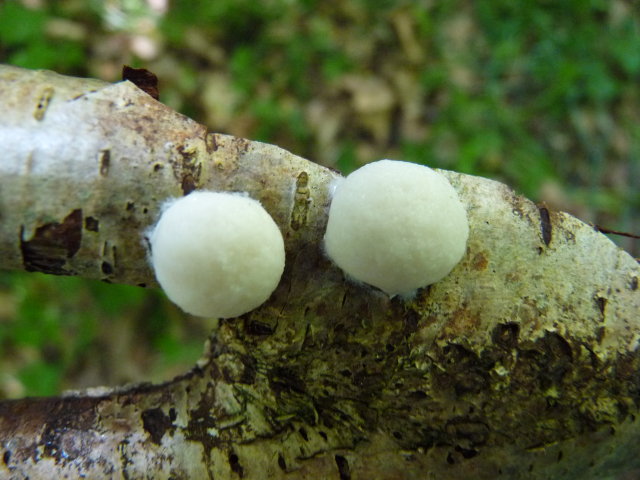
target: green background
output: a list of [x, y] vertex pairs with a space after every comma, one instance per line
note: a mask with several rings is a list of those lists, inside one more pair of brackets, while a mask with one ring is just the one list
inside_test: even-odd
[[[525, 195], [600, 226], [638, 233], [640, 204], [640, 7], [633, 1], [558, 0], [519, 2], [508, 0], [447, 1], [355, 0], [334, 3], [311, 0], [256, 0], [174, 1], [163, 7], [163, 1], [8, 1], [0, 2], [0, 62], [117, 82], [123, 64], [147, 68], [159, 76], [161, 101], [217, 131], [277, 144], [308, 159], [348, 172], [369, 161], [384, 158], [400, 159], [498, 179]], [[185, 316], [156, 291], [34, 274], [5, 273], [0, 276], [0, 397], [54, 394], [62, 389], [170, 378], [194, 363], [214, 322]], [[640, 256], [640, 242], [620, 237], [614, 239], [635, 256]]]

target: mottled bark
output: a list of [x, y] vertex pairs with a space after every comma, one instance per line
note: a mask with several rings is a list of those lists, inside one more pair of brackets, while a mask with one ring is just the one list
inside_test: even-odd
[[160, 104], [128, 82], [113, 85], [0, 66], [0, 246], [2, 267], [82, 276], [132, 284], [155, 285], [147, 263], [144, 231], [153, 223], [164, 200], [196, 189], [243, 190], [260, 200], [284, 232], [288, 261], [280, 286], [266, 304], [241, 318], [225, 321], [207, 343], [206, 354], [192, 371], [166, 384], [75, 392], [56, 399], [27, 399], [0, 403], [0, 478], [137, 478], [438, 479], [614, 479], [640, 468], [640, 318], [639, 268], [637, 262], [599, 233], [569, 215], [540, 208], [495, 181], [443, 171], [459, 193], [470, 218], [470, 235], [466, 256], [448, 277], [407, 300], [391, 298], [372, 288], [351, 283], [323, 256], [322, 243], [331, 182], [336, 174], [273, 146], [216, 134]]

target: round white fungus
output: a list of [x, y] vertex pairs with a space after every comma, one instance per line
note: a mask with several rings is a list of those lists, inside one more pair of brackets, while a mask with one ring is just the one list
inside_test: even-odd
[[390, 295], [409, 294], [416, 289], [436, 282], [446, 276], [461, 259], [465, 252], [468, 233], [468, 224], [466, 212], [456, 192], [446, 178], [428, 167], [401, 161], [381, 160], [364, 166], [351, 174], [336, 186], [330, 209], [327, 228], [324, 240], [327, 254], [343, 271], [354, 279], [378, 287]]
[[152, 262], [157, 280], [169, 298], [186, 312], [200, 316], [226, 318], [238, 316], [257, 307], [267, 300], [278, 284], [284, 268], [285, 257], [283, 237], [275, 222], [258, 201], [241, 194], [199, 191], [174, 201], [167, 206], [150, 236]]

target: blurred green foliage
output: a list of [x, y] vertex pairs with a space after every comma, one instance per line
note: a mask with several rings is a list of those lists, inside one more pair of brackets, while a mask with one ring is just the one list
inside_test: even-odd
[[[115, 285], [73, 277], [56, 277], [35, 273], [5, 273], [0, 274], [0, 292], [6, 292], [0, 302], [0, 347], [2, 370], [6, 376], [11, 371], [24, 389], [6, 390], [14, 384], [4, 379], [0, 396], [29, 395], [52, 395], [64, 388], [97, 385], [107, 382], [115, 384], [139, 380], [138, 369], [146, 370], [145, 380], [167, 380], [167, 374], [178, 374], [192, 364], [202, 351], [202, 345], [208, 329], [203, 325], [182, 322], [179, 313], [156, 291], [150, 292], [138, 287]], [[141, 360], [145, 367], [128, 368], [126, 361]]]
[[[117, 80], [122, 64], [147, 67], [160, 77], [161, 100], [217, 131], [274, 143], [313, 160], [349, 172], [365, 162], [381, 158], [396, 158], [501, 179], [535, 200], [544, 200], [604, 226], [639, 232], [640, 201], [640, 10], [632, 0], [573, 0], [526, 2], [495, 0], [432, 2], [402, 0], [333, 2], [313, 0], [175, 0], [163, 14], [142, 0], [29, 2], [0, 1], [0, 61], [30, 68], [49, 68], [63, 73]], [[208, 328], [177, 312], [161, 295], [135, 288], [27, 274], [5, 274], [0, 277], [0, 293], [11, 308], [0, 308], [0, 348], [5, 367], [15, 364], [22, 395], [51, 394], [68, 385], [135, 379], [139, 371], [112, 373], [117, 357], [101, 365], [94, 357], [137, 346], [154, 360], [127, 359], [143, 363], [141, 378], [169, 378], [172, 366], [195, 361]], [[140, 36], [156, 48], [152, 53], [140, 53]], [[638, 256], [637, 243], [624, 244]], [[117, 337], [130, 339], [117, 348]], [[68, 377], [83, 379], [69, 384]]]
[[86, 59], [85, 46], [82, 42], [66, 39], [59, 39], [55, 42], [51, 42], [44, 33], [47, 23], [51, 16], [62, 13], [56, 6], [56, 2], [49, 2], [46, 8], [40, 9], [28, 9], [19, 2], [15, 1], [0, 2], [0, 44], [2, 48], [2, 61], [10, 64], [27, 68], [42, 68], [69, 72], [70, 74], [83, 72]]

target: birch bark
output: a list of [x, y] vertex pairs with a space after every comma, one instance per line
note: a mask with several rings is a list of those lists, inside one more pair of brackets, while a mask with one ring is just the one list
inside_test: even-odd
[[495, 181], [444, 171], [469, 211], [470, 235], [466, 256], [448, 277], [405, 301], [348, 281], [323, 255], [322, 242], [333, 172], [271, 145], [214, 133], [152, 99], [129, 82], [114, 84], [1, 66], [0, 75], [0, 266], [152, 287], [156, 285], [148, 265], [145, 235], [166, 199], [198, 189], [245, 191], [261, 202], [278, 223], [286, 242], [287, 264], [281, 284], [267, 304], [239, 318], [222, 322], [206, 343], [206, 354], [191, 371], [163, 385], [138, 385], [66, 393], [60, 397], [0, 402], [0, 477], [11, 479], [87, 478], [124, 479], [160, 478], [413, 479], [614, 479], [640, 469], [640, 348], [640, 269], [636, 261], [601, 234], [571, 216], [536, 206]]

